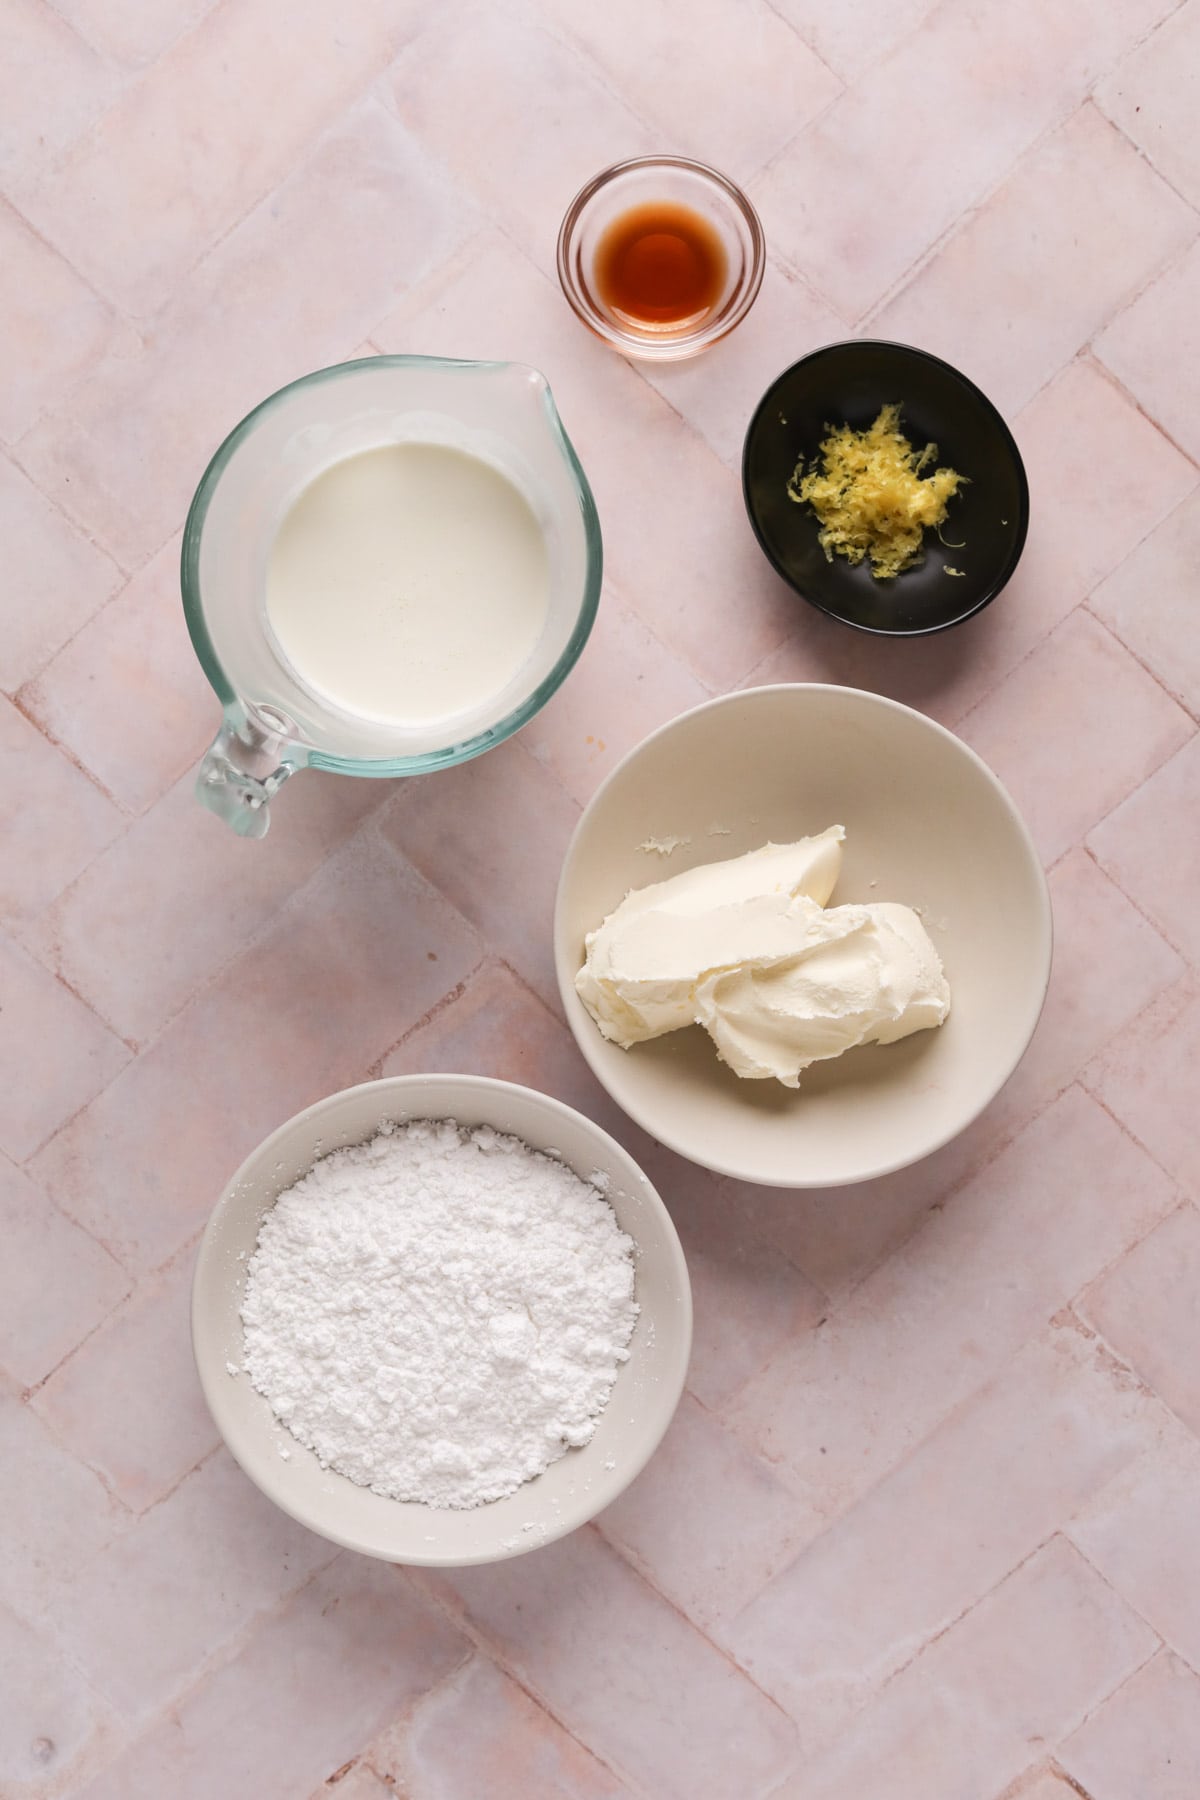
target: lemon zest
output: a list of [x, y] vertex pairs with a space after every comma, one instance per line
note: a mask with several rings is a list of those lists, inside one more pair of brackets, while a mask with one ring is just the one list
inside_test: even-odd
[[856, 566], [869, 556], [872, 576], [888, 581], [922, 560], [924, 530], [940, 528], [948, 513], [948, 503], [969, 479], [948, 468], [936, 468], [927, 475], [923, 472], [938, 460], [938, 444], [930, 442], [918, 453], [900, 429], [900, 403], [885, 404], [872, 424], [863, 431], [830, 426], [807, 473], [802, 457], [787, 486], [790, 500], [811, 506], [821, 526], [817, 539], [830, 563], [836, 553]]

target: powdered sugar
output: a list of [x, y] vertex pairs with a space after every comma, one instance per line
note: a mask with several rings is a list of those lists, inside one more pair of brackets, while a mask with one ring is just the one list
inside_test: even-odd
[[622, 1232], [597, 1180], [585, 1181], [560, 1162], [488, 1127], [469, 1129], [445, 1119], [387, 1128], [371, 1141], [323, 1156], [266, 1214], [248, 1271], [242, 1310], [245, 1372], [289, 1430], [325, 1464], [386, 1496], [468, 1508], [510, 1494], [572, 1447], [589, 1441], [627, 1351], [634, 1324], [632, 1240]]

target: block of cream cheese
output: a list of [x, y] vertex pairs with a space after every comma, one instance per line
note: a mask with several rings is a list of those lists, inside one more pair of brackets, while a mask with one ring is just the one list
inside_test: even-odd
[[839, 825], [786, 847], [770, 843], [743, 856], [698, 867], [630, 893], [586, 940], [586, 961], [576, 978], [576, 989], [604, 1035], [624, 1047], [697, 1022], [697, 988], [712, 972], [750, 966], [769, 966], [795, 954], [813, 932], [823, 941], [823, 910], [840, 873], [844, 829]]
[[832, 933], [824, 943], [810, 941], [772, 966], [745, 966], [711, 973], [697, 988], [697, 1021], [706, 1027], [722, 1058], [741, 1077], [774, 1079], [795, 1088], [805, 1067], [866, 1043], [888, 1044], [919, 1030], [940, 1026], [948, 1015], [950, 994], [937, 952], [915, 911], [896, 903], [834, 907], [822, 915]]
[[604, 1035], [624, 1047], [696, 1023], [704, 1025], [721, 1056], [740, 1077], [775, 1079], [794, 1088], [805, 1068], [863, 1043], [887, 1043], [942, 1023], [949, 1012], [950, 994], [936, 949], [915, 912], [902, 904], [882, 903], [824, 908], [839, 874], [844, 830], [838, 826], [789, 846], [769, 844], [742, 857], [699, 867], [629, 894], [586, 940], [586, 961], [576, 978], [576, 989]]

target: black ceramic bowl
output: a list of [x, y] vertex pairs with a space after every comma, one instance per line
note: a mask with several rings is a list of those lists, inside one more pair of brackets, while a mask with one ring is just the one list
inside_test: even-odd
[[[1023, 550], [1028, 522], [1028, 485], [1017, 445], [997, 409], [973, 383], [947, 363], [918, 348], [863, 339], [828, 345], [789, 367], [768, 389], [750, 422], [743, 453], [743, 490], [750, 521], [768, 560], [801, 597], [829, 615], [861, 630], [890, 635], [921, 635], [956, 625], [984, 608], [1008, 582]], [[942, 543], [935, 532], [926, 532], [924, 561], [892, 580], [876, 580], [867, 559], [855, 567], [838, 555], [830, 563], [818, 542], [819, 524], [811, 509], [788, 498], [787, 488], [798, 461], [814, 457], [829, 425], [870, 426], [884, 403], [900, 402], [902, 429], [917, 450], [934, 440], [938, 446], [938, 466], [949, 466], [970, 479], [950, 503]], [[962, 577], [946, 574], [947, 566], [964, 571]]]

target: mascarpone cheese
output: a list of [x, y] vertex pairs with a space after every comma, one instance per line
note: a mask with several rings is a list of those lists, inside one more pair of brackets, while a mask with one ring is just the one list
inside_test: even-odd
[[951, 998], [938, 954], [915, 911], [889, 902], [825, 908], [840, 870], [844, 829], [836, 825], [820, 835], [785, 846], [769, 844], [744, 856], [695, 868], [630, 893], [586, 940], [586, 961], [576, 978], [576, 989], [603, 1034], [623, 1047], [696, 1023], [704, 1025], [721, 1056], [740, 1077], [774, 1079], [795, 1088], [804, 1068], [864, 1043], [888, 1043], [945, 1021]]
[[604, 1035], [624, 1047], [697, 1022], [697, 986], [714, 972], [745, 966], [770, 966], [795, 953], [811, 932], [822, 933], [823, 907], [838, 878], [845, 830], [836, 825], [820, 835], [784, 847], [770, 843], [743, 856], [698, 867], [631, 892], [586, 940], [586, 962], [576, 977], [576, 989]]

